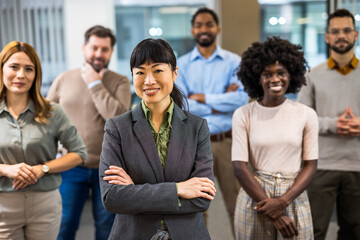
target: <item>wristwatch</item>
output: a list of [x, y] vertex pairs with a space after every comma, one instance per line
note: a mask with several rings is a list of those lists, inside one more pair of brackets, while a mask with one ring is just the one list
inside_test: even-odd
[[46, 174], [47, 173], [48, 173], [50, 169], [48, 165], [44, 164], [41, 166], [41, 168], [42, 172]]

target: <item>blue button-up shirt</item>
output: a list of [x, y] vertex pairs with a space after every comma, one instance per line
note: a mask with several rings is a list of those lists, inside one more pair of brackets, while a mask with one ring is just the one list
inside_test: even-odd
[[[176, 83], [179, 88], [188, 96], [193, 93], [201, 93], [205, 94], [205, 99], [206, 105], [188, 98], [190, 112], [207, 120], [210, 132], [212, 134], [229, 131], [232, 126], [232, 117], [234, 110], [248, 102], [248, 96], [239, 80], [237, 79], [236, 72], [240, 64], [240, 58], [238, 55], [218, 47], [208, 59], [204, 58], [200, 53], [196, 46], [192, 51], [186, 54], [178, 59], [178, 77]], [[240, 86], [238, 90], [234, 92], [226, 92], [227, 87], [233, 83], [238, 83]], [[212, 114], [212, 109], [219, 111], [220, 113]]]

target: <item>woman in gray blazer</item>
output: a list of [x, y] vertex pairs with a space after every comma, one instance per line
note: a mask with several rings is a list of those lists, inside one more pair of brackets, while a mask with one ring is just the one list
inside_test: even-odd
[[176, 58], [169, 44], [162, 39], [145, 39], [137, 45], [133, 51], [130, 62], [135, 92], [142, 99], [141, 103], [132, 110], [124, 114], [107, 120], [100, 162], [100, 184], [103, 202], [106, 209], [111, 212], [117, 214], [108, 239], [171, 239], [176, 240], [187, 239], [210, 239], [203, 217], [203, 211], [207, 210], [215, 193], [211, 147], [207, 121], [182, 110], [184, 103], [183, 96], [174, 83], [177, 76]]

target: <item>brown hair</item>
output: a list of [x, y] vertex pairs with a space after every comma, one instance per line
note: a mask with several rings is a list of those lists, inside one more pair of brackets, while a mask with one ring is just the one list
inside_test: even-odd
[[328, 27], [329, 29], [330, 20], [334, 18], [338, 18], [347, 17], [351, 18], [354, 26], [354, 28], [356, 28], [355, 24], [355, 20], [353, 14], [349, 11], [346, 9], [337, 9], [336, 11], [330, 14], [327, 20], [327, 31], [329, 31]]
[[41, 93], [42, 75], [41, 65], [40, 60], [36, 52], [32, 46], [24, 42], [14, 41], [7, 44], [3, 49], [0, 54], [0, 62], [1, 66], [0, 73], [0, 99], [4, 99], [6, 92], [6, 88], [4, 84], [3, 73], [3, 66], [14, 53], [20, 52], [24, 52], [28, 56], [35, 67], [35, 78], [32, 86], [29, 91], [29, 97], [33, 100], [35, 107], [36, 111], [35, 116], [35, 121], [41, 124], [46, 124], [51, 115], [50, 112], [52, 108], [48, 100], [43, 97]]
[[99, 25], [95, 25], [87, 30], [85, 33], [84, 38], [85, 36], [85, 45], [88, 43], [89, 39], [92, 35], [94, 35], [100, 38], [105, 38], [109, 37], [111, 41], [111, 47], [113, 48], [116, 43], [116, 38], [114, 34], [112, 33], [111, 29], [103, 27], [104, 26]]

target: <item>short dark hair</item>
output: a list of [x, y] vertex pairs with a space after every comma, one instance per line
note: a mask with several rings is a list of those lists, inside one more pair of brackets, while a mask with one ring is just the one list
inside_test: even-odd
[[[132, 73], [134, 67], [138, 67], [144, 64], [157, 63], [162, 63], [169, 64], [173, 72], [175, 71], [177, 66], [176, 59], [174, 52], [170, 45], [165, 40], [159, 39], [148, 38], [141, 41], [134, 49], [131, 55], [130, 60], [130, 68]], [[183, 93], [178, 88], [174, 83], [173, 89], [170, 95], [174, 100], [175, 103], [181, 108], [185, 108], [185, 105], [188, 109], [188, 104], [186, 99]]]
[[109, 37], [111, 41], [111, 47], [113, 48], [116, 43], [116, 38], [111, 29], [103, 27], [104, 26], [99, 25], [95, 25], [87, 30], [85, 33], [85, 44], [87, 44], [91, 36], [94, 35], [101, 38], [105, 38]]
[[175, 71], [177, 65], [175, 56], [173, 50], [169, 44], [165, 41], [161, 39], [148, 38], [141, 41], [134, 49], [131, 55], [130, 62], [130, 68], [131, 72], [134, 67], [138, 67], [143, 64], [150, 63], [165, 63], [171, 66], [172, 71]]
[[193, 26], [195, 21], [196, 16], [203, 13], [208, 13], [208, 14], [212, 15], [213, 18], [217, 26], [218, 24], [219, 26], [219, 20], [217, 14], [211, 9], [204, 7], [200, 8], [199, 8], [192, 17], [191, 21], [191, 25]]
[[243, 53], [239, 71], [238, 71], [237, 75], [244, 86], [244, 89], [250, 97], [258, 99], [262, 98], [264, 96], [264, 92], [260, 83], [260, 74], [264, 71], [265, 67], [278, 62], [286, 68], [290, 75], [289, 86], [286, 93], [295, 93], [299, 91], [302, 85], [306, 85], [305, 75], [306, 69], [306, 61], [304, 57], [304, 53], [300, 51], [303, 48], [299, 45], [295, 45], [286, 40], [277, 37], [273, 37], [267, 39], [264, 43], [256, 42]]
[[355, 26], [356, 28], [355, 21], [354, 17], [352, 13], [346, 9], [337, 9], [337, 10], [329, 15], [327, 21], [327, 31], [328, 31], [330, 20], [334, 18], [348, 17], [351, 18], [355, 29]]

